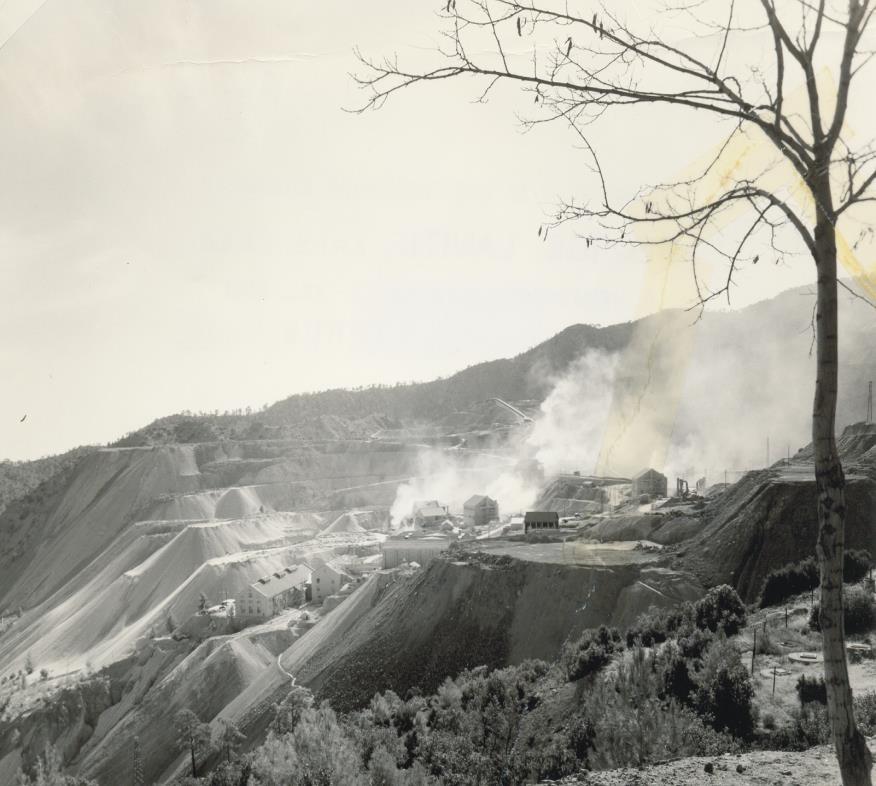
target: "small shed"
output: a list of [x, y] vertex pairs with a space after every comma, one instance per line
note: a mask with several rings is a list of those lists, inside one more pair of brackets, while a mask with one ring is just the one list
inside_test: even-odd
[[524, 531], [528, 532], [532, 530], [544, 530], [548, 529], [559, 530], [559, 514], [556, 512], [534, 511], [530, 511], [525, 513], [524, 522]]

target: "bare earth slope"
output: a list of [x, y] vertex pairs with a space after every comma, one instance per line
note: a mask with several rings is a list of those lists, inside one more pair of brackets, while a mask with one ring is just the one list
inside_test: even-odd
[[138, 508], [161, 494], [195, 490], [201, 484], [192, 446], [167, 446], [163, 448], [135, 450], [99, 450], [81, 461], [68, 485], [48, 506], [36, 510], [26, 529], [28, 536], [17, 550], [4, 547], [4, 563], [0, 572], [0, 603], [9, 608], [35, 605], [81, 571], [132, 521]]
[[[679, 553], [678, 566], [695, 573], [706, 585], [728, 583], [735, 587], [747, 602], [755, 599], [769, 570], [814, 554], [817, 526], [815, 517], [816, 495], [812, 464], [806, 461], [808, 449], [804, 449], [788, 466], [777, 465], [770, 469], [748, 473], [708, 507], [702, 531]], [[857, 424], [845, 430], [838, 443], [846, 466], [846, 547], [865, 549], [876, 555], [876, 463], [870, 463], [876, 439], [876, 425]]]
[[446, 676], [480, 665], [496, 667], [536, 658], [551, 659], [558, 654], [563, 643], [586, 628], [605, 624], [624, 625], [652, 605], [669, 605], [698, 597], [699, 587], [690, 580], [652, 565], [587, 566], [520, 560], [507, 557], [469, 557], [459, 559], [437, 559], [425, 569], [387, 586], [375, 603], [345, 634], [342, 647], [323, 647], [291, 672], [339, 709], [348, 709], [368, 701], [375, 692], [391, 688], [402, 693], [415, 685], [426, 691], [434, 690]]

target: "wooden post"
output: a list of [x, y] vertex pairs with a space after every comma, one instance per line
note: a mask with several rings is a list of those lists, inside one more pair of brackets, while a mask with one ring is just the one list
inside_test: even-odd
[[775, 694], [776, 680], [776, 676], [777, 668], [775, 665], [772, 670], [773, 672], [772, 693], [773, 698]]
[[788, 608], [786, 605], [785, 610], [785, 626], [787, 629], [788, 625]]
[[757, 630], [758, 629], [754, 628], [753, 633], [754, 634], [753, 643], [751, 663], [751, 674], [754, 675], [755, 659], [756, 650], [757, 644]]

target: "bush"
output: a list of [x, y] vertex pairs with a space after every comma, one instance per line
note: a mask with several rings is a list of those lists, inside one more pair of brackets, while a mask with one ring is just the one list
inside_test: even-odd
[[622, 648], [619, 632], [615, 628], [610, 629], [603, 625], [596, 630], [590, 629], [585, 631], [577, 642], [566, 650], [564, 658], [569, 681], [575, 681], [598, 671], [610, 661], [612, 654]]
[[702, 630], [698, 628], [693, 628], [684, 635], [680, 635], [678, 639], [678, 644], [681, 655], [687, 659], [701, 659], [708, 648], [714, 639], [714, 635], [708, 630]]
[[846, 591], [844, 597], [844, 610], [845, 630], [850, 633], [865, 633], [871, 631], [876, 623], [876, 605], [870, 592], [863, 588], [856, 586]]
[[854, 696], [854, 713], [860, 729], [865, 736], [873, 736], [876, 732], [876, 692], [868, 692]]
[[714, 641], [707, 652], [699, 679], [699, 687], [696, 697], [696, 706], [699, 713], [708, 718], [715, 731], [725, 732], [742, 739], [750, 738], [755, 728], [756, 712], [753, 704], [754, 690], [748, 671], [742, 663], [739, 650], [723, 637]]
[[653, 606], [644, 614], [640, 615], [634, 624], [626, 630], [626, 641], [628, 648], [637, 643], [647, 647], [662, 643], [671, 638], [681, 630], [691, 628], [693, 624], [693, 605], [684, 603], [679, 609], [658, 608]]
[[761, 608], [780, 604], [789, 598], [801, 593], [810, 591], [819, 585], [819, 570], [816, 561], [813, 557], [809, 557], [796, 563], [789, 564], [771, 572], [766, 576], [761, 592], [759, 604]]
[[721, 631], [727, 635], [735, 635], [746, 623], [746, 612], [744, 604], [736, 591], [728, 585], [720, 585], [709, 590], [705, 596], [694, 605], [694, 618], [697, 627], [715, 632]]
[[778, 656], [783, 654], [783, 650], [777, 643], [773, 642], [772, 638], [768, 630], [762, 629], [757, 636], [757, 654], [770, 655]]
[[[846, 633], [865, 633], [871, 631], [876, 625], [876, 604], [871, 594], [861, 586], [853, 586], [844, 591], [844, 623]], [[816, 602], [810, 611], [809, 625], [812, 630], [820, 631], [820, 605]]]
[[801, 706], [810, 703], [819, 703], [823, 705], [827, 703], [826, 687], [825, 682], [823, 677], [817, 677], [807, 678], [806, 675], [800, 675], [796, 687], [796, 689]]
[[861, 581], [867, 576], [872, 564], [872, 559], [869, 551], [863, 550], [846, 550], [844, 554], [844, 582], [853, 584]]
[[[761, 592], [759, 604], [761, 608], [781, 604], [793, 596], [813, 590], [819, 586], [819, 569], [816, 559], [811, 556], [796, 563], [789, 564], [771, 572], [766, 576]], [[844, 582], [852, 584], [859, 582], [867, 575], [872, 563], [870, 553], [865, 550], [847, 550], [844, 554]]]
[[671, 697], [682, 703], [687, 703], [696, 689], [696, 684], [691, 676], [687, 660], [676, 645], [668, 644], [663, 657], [662, 687], [664, 697]]

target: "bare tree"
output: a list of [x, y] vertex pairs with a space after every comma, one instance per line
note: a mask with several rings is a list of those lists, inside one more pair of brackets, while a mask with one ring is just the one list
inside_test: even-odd
[[[871, 142], [855, 146], [845, 128], [853, 81], [874, 54], [865, 50], [864, 36], [873, 14], [869, 0], [703, 0], [680, 0], [662, 11], [674, 20], [682, 19], [691, 38], [681, 45], [654, 28], [640, 31], [613, 9], [583, 0], [448, 0], [441, 14], [446, 23], [436, 61], [423, 68], [404, 68], [396, 56], [378, 60], [359, 55], [365, 71], [354, 77], [370, 96], [358, 111], [379, 107], [393, 94], [416, 85], [468, 76], [481, 78], [483, 102], [498, 82], [515, 82], [532, 94], [537, 111], [523, 123], [527, 127], [557, 120], [568, 124], [592, 160], [596, 197], [583, 204], [569, 200], [538, 233], [545, 235], [554, 226], [570, 221], [583, 222], [587, 245], [669, 245], [689, 252], [700, 312], [711, 299], [730, 294], [735, 272], [765, 256], [784, 257], [784, 236], [793, 236], [796, 247], [813, 259], [817, 272], [815, 327], [817, 370], [812, 422], [819, 531], [816, 547], [821, 569], [821, 619], [829, 715], [844, 785], [870, 784], [871, 756], [855, 721], [844, 647], [842, 580], [844, 540], [844, 474], [835, 441], [838, 358], [838, 221], [855, 205], [875, 200], [876, 150]], [[619, 202], [611, 198], [607, 179], [591, 139], [590, 126], [609, 114], [632, 106], [673, 112], [677, 123], [685, 112], [705, 113], [728, 126], [718, 153], [692, 178], [645, 188]], [[731, 177], [714, 177], [723, 157], [741, 136], [761, 140], [770, 157], [760, 170]], [[746, 66], [737, 55], [738, 45], [755, 37], [773, 62], [767, 70]], [[719, 280], [709, 284], [700, 274], [704, 259], [723, 268]], [[818, 76], [827, 65], [835, 83], [827, 90]]]

